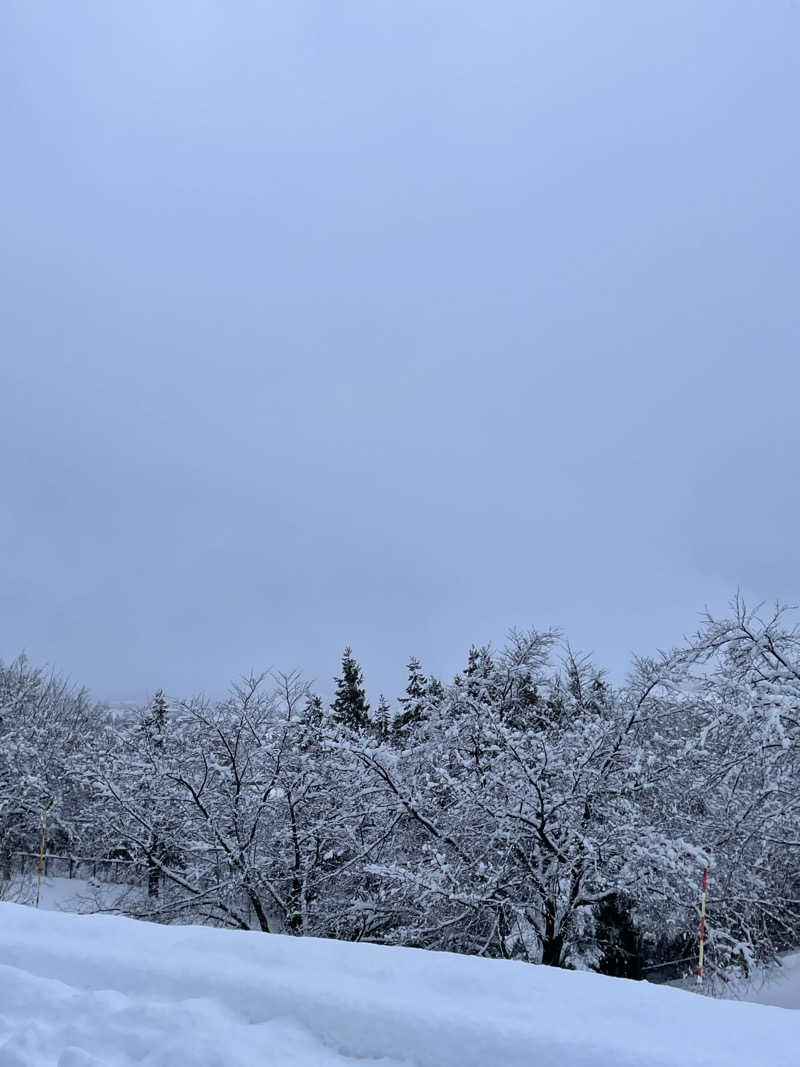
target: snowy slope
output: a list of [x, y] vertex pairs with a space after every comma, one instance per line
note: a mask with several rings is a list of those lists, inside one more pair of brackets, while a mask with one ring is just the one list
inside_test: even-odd
[[800, 1010], [800, 951], [783, 956], [780, 968], [771, 968], [766, 974], [758, 976], [731, 994], [739, 999], [754, 1003], [776, 1006]]
[[[725, 983], [707, 979], [707, 990], [715, 997], [775, 1006], [800, 1010], [800, 952], [784, 954], [781, 965], [757, 972], [750, 979], [730, 981]], [[40, 892], [42, 909], [86, 914], [120, 909], [121, 913], [143, 891], [137, 887], [106, 883], [91, 884], [84, 879], [43, 878]], [[33, 904], [36, 896], [36, 878], [18, 879], [6, 888], [6, 899], [14, 903]], [[679, 989], [695, 991], [694, 977], [690, 976], [683, 980], [668, 983]]]
[[136, 1063], [152, 1067], [233, 1067], [274, 1064], [283, 1067], [335, 1067], [356, 1062], [363, 1067], [532, 1067], [758, 1067], [795, 1067], [800, 1060], [800, 1013], [742, 1003], [718, 1001], [664, 987], [512, 963], [417, 951], [188, 927], [161, 927], [116, 917], [67, 915], [3, 903], [0, 907], [0, 1067], [111, 1067]]

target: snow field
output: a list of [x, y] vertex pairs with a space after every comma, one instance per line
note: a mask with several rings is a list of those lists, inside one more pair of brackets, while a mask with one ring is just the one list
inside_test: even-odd
[[669, 988], [521, 964], [422, 951], [191, 927], [158, 926], [110, 916], [77, 916], [0, 904], [0, 1067], [119, 1067], [136, 1063], [148, 1067], [264, 1067], [338, 1067], [355, 1061], [363, 1067], [551, 1067], [795, 1067], [800, 1059], [800, 1013], [742, 1003], [718, 1001]]
[[[95, 913], [101, 910], [117, 910], [124, 911], [126, 903], [139, 900], [144, 892], [139, 887], [112, 883], [103, 883], [75, 878], [48, 877], [42, 879], [40, 897], [40, 909], [51, 911], [63, 911], [81, 914]], [[16, 876], [8, 883], [0, 883], [0, 899], [11, 903], [35, 905], [37, 887], [36, 876]]]

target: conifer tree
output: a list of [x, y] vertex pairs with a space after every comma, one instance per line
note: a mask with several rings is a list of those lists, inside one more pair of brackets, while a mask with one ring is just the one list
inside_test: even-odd
[[394, 731], [400, 734], [422, 721], [426, 716], [428, 683], [421, 669], [421, 665], [417, 657], [412, 657], [407, 664], [409, 674], [405, 695], [399, 698], [403, 710], [394, 722]]
[[477, 674], [478, 670], [480, 655], [478, 647], [473, 644], [470, 647], [468, 655], [468, 663], [465, 672], [465, 676], [468, 678], [472, 677]]
[[308, 751], [320, 742], [323, 736], [326, 714], [321, 697], [309, 691], [300, 717], [303, 727], [299, 744], [302, 751]]
[[427, 689], [427, 698], [430, 705], [437, 708], [442, 702], [445, 696], [445, 688], [441, 680], [431, 675], [428, 680]]
[[389, 739], [393, 726], [393, 717], [390, 705], [384, 694], [381, 692], [375, 716], [375, 729], [378, 740], [383, 742]]
[[155, 733], [162, 738], [166, 727], [168, 710], [168, 705], [163, 690], [159, 689], [155, 694], [151, 711], [152, 720]]
[[324, 710], [322, 700], [317, 694], [309, 693], [307, 698], [305, 707], [303, 711], [303, 720], [310, 728], [317, 729], [321, 726], [324, 716]]
[[361, 667], [352, 655], [352, 649], [348, 646], [344, 651], [342, 659], [342, 675], [336, 678], [336, 695], [331, 705], [334, 721], [359, 731], [369, 726], [369, 705], [366, 698]]
[[159, 689], [155, 694], [151, 705], [141, 721], [143, 729], [153, 739], [153, 743], [159, 747], [163, 746], [169, 708], [163, 689]]
[[595, 906], [595, 923], [594, 938], [602, 953], [596, 965], [600, 973], [612, 976], [640, 980], [643, 976], [643, 938], [634, 921], [630, 902], [622, 893], [614, 893]]
[[148, 897], [154, 899], [160, 897], [161, 875], [159, 861], [168, 858], [170, 852], [164, 841], [169, 820], [165, 812], [159, 810], [159, 799], [156, 795], [156, 782], [164, 754], [166, 729], [169, 707], [163, 691], [160, 687], [155, 694], [151, 704], [141, 721], [142, 737], [146, 747], [143, 753], [148, 769], [155, 777], [142, 778], [141, 791], [149, 796], [150, 822], [150, 835], [147, 849], [148, 887]]
[[467, 684], [467, 693], [469, 698], [474, 701], [478, 701], [487, 695], [486, 690], [494, 670], [494, 665], [489, 646], [483, 646], [479, 648], [473, 645], [469, 650], [468, 663], [465, 673]]

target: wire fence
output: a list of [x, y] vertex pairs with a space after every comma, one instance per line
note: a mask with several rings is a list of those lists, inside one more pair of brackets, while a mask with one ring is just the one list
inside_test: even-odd
[[[112, 857], [64, 856], [45, 852], [43, 866], [44, 877], [57, 877], [71, 879], [94, 879], [101, 882], [134, 885], [146, 884], [148, 877], [148, 869], [146, 863], [140, 860]], [[3, 873], [5, 877], [37, 875], [40, 858], [39, 854], [34, 852], [15, 851], [7, 855], [3, 865], [5, 869]]]

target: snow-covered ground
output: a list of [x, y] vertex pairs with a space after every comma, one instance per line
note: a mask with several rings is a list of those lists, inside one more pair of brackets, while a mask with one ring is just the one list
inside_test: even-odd
[[[79, 879], [49, 877], [42, 880], [40, 899], [40, 909], [86, 914], [99, 912], [124, 913], [138, 903], [144, 891], [140, 887]], [[715, 998], [736, 1000], [800, 1010], [800, 952], [783, 955], [782, 966], [755, 973], [750, 979], [723, 982], [707, 976], [705, 993]], [[34, 904], [36, 896], [36, 878], [30, 877], [15, 879], [11, 884], [3, 886], [3, 896], [12, 903]], [[691, 973], [687, 978], [669, 983], [676, 988], [693, 992], [697, 989]]]
[[[800, 1010], [800, 951], [782, 956], [781, 967], [773, 968], [765, 973], [755, 975], [750, 981], [742, 983], [724, 995], [729, 997], [753, 1003]], [[800, 1064], [800, 1049], [797, 1056]]]
[[[63, 911], [81, 914], [87, 914], [118, 909], [124, 911], [126, 903], [141, 897], [142, 891], [139, 887], [75, 878], [48, 877], [42, 880], [40, 895], [40, 908], [44, 910]], [[13, 903], [34, 905], [37, 891], [36, 877], [13, 877], [10, 883], [0, 883], [0, 899]]]
[[690, 1067], [795, 1067], [800, 1060], [800, 1012], [707, 998], [669, 988], [541, 967], [420, 951], [217, 930], [203, 927], [157, 926], [114, 916], [80, 916], [0, 903], [0, 1067], [116, 1067], [135, 1063], [151, 1067], [228, 1067], [278, 1065], [282, 1067], [379, 1067]]

